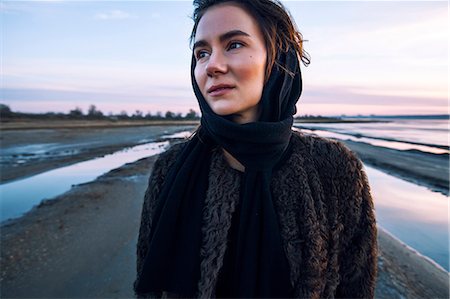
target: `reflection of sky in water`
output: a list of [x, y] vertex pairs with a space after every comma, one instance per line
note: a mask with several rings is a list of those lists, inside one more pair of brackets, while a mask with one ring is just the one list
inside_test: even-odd
[[100, 175], [111, 170], [126, 164], [148, 156], [154, 155], [164, 151], [170, 142], [160, 142], [140, 145], [127, 149], [102, 157], [49, 171], [32, 177], [0, 185], [0, 198], [1, 210], [0, 221], [19, 216], [26, 212], [39, 203], [44, 199], [53, 197], [67, 191], [74, 185], [91, 181]]
[[42, 155], [53, 154], [51, 155], [57, 154], [72, 153], [74, 147], [91, 147], [95, 144], [100, 142], [91, 141], [90, 142], [72, 143], [70, 144], [54, 143], [30, 144], [26, 145], [14, 146], [7, 148], [2, 148], [2, 155]]
[[[449, 241], [448, 198], [440, 193], [431, 191], [425, 187], [419, 186], [384, 173], [371, 167], [365, 166], [366, 171], [368, 175], [376, 209], [377, 221], [380, 225], [400, 240], [424, 255], [429, 257], [448, 271], [449, 269]], [[394, 142], [385, 141], [366, 138], [355, 138], [351, 136], [327, 131], [317, 130], [313, 131], [301, 129], [304, 133], [315, 133], [322, 137], [337, 138], [342, 140], [349, 139], [357, 141], [362, 141], [379, 146], [390, 147]]]
[[419, 150], [424, 152], [428, 152], [438, 154], [448, 154], [450, 151], [434, 147], [418, 145], [400, 142], [390, 141], [375, 139], [364, 137], [359, 138], [349, 135], [342, 134], [328, 131], [320, 130], [316, 130], [300, 129], [302, 132], [310, 134], [316, 134], [322, 137], [339, 139], [344, 140], [350, 140], [358, 142], [363, 142], [377, 146], [385, 147], [400, 150], [407, 150], [414, 149]]
[[162, 138], [179, 138], [184, 139], [188, 138], [192, 135], [192, 131], [182, 131], [184, 132], [180, 132], [169, 135], [164, 135], [160, 137]]
[[[365, 168], [368, 175], [376, 208], [377, 222], [396, 237], [422, 254], [429, 257], [448, 270], [448, 248], [448, 198], [441, 194], [399, 179], [367, 166]], [[90, 181], [110, 170], [121, 166], [126, 163], [132, 162], [144, 157], [163, 152], [167, 147], [169, 142], [160, 142], [141, 145], [103, 157], [54, 170], [22, 180], [0, 185], [1, 209], [1, 221], [19, 216], [41, 202], [45, 198], [51, 198], [68, 190], [74, 185]], [[191, 136], [190, 130], [170, 135], [164, 136], [164, 138], [183, 138]]]
[[91, 147], [95, 142], [91, 142], [89, 143], [85, 143], [69, 144], [65, 145], [58, 143], [52, 143], [34, 144], [19, 146], [15, 146], [7, 148], [3, 148], [0, 157], [0, 162], [3, 163], [13, 162], [14, 163], [20, 164], [28, 162], [31, 163], [37, 159], [44, 159], [48, 157], [55, 157], [70, 156], [79, 153], [80, 149], [74, 149], [74, 147], [78, 147], [82, 146]]
[[424, 187], [413, 184], [386, 174], [373, 168], [365, 166], [369, 179], [376, 210], [377, 222], [386, 229], [403, 242], [415, 249], [420, 253], [431, 258], [447, 270], [449, 270], [449, 259], [448, 198], [440, 193], [431, 191]]
[[20, 154], [27, 153], [40, 154], [44, 154], [50, 150], [54, 147], [58, 145], [58, 143], [44, 143], [40, 144], [35, 144], [18, 146], [7, 148], [3, 148], [2, 151], [2, 155], [11, 154]]
[[388, 122], [366, 123], [297, 123], [296, 126], [303, 126], [306, 128], [317, 128], [325, 130], [329, 130], [338, 133], [361, 134], [368, 137], [386, 138], [400, 140], [398, 141], [414, 142], [435, 145], [449, 146], [449, 141], [448, 137], [449, 129], [449, 120], [396, 120], [398, 119]]

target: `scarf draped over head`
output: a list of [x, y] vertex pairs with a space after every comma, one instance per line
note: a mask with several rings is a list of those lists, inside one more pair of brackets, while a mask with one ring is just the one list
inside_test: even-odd
[[149, 248], [139, 281], [136, 281], [135, 288], [136, 293], [149, 293], [165, 291], [189, 297], [197, 296], [201, 261], [200, 250], [202, 243], [202, 214], [208, 183], [208, 174], [212, 150], [217, 147], [223, 148], [246, 167], [241, 182], [240, 205], [233, 275], [232, 289], [233, 297], [292, 297], [293, 288], [290, 281], [289, 266], [284, 251], [277, 217], [273, 202], [270, 184], [272, 173], [288, 156], [293, 116], [296, 112], [296, 104], [301, 94], [302, 84], [299, 62], [297, 54], [292, 48], [285, 52], [280, 52], [264, 86], [260, 102], [261, 116], [257, 122], [238, 124], [231, 121], [228, 117], [220, 116], [213, 112], [204, 98], [194, 77], [195, 61], [192, 57], [191, 74], [192, 85], [202, 113], [200, 130], [187, 143], [167, 175], [159, 197], [152, 223], [152, 227], [149, 238]]

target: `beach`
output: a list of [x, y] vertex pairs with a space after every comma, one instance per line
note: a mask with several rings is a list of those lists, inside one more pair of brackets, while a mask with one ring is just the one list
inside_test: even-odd
[[92, 127], [86, 124], [69, 122], [65, 124], [58, 122], [54, 123], [49, 121], [33, 123], [16, 122], [9, 124], [2, 124], [1, 139], [2, 154], [1, 161], [2, 170], [0, 178], [1, 183], [41, 173], [45, 171], [110, 154], [124, 148], [148, 142], [163, 133], [168, 134], [181, 130], [192, 130], [195, 126], [190, 124], [185, 125], [183, 121], [175, 126], [170, 122], [163, 124], [154, 121], [151, 126], [145, 126], [138, 122], [133, 126], [128, 122], [123, 123], [95, 122]]
[[352, 151], [356, 153], [361, 160], [366, 164], [382, 170], [385, 172], [418, 185], [424, 186], [430, 189], [441, 193], [448, 196], [449, 194], [449, 155], [425, 153], [417, 151], [400, 151], [388, 148], [383, 148], [365, 143], [348, 140], [344, 142]]
[[[114, 169], [90, 182], [72, 187], [68, 192], [43, 202], [21, 217], [1, 223], [1, 267], [0, 280], [2, 297], [21, 297], [124, 298], [133, 297], [132, 285], [135, 275], [135, 252], [142, 202], [147, 182], [157, 154]], [[376, 298], [449, 298], [448, 272], [405, 245], [379, 226], [378, 231], [379, 253]], [[412, 151], [408, 153], [357, 142], [346, 142], [348, 146], [367, 164], [402, 178], [448, 195], [448, 156], [424, 154]], [[51, 169], [62, 163], [74, 163], [90, 157], [76, 154], [63, 160], [40, 159], [40, 168], [36, 170], [25, 165], [8, 178], [17, 178]], [[162, 130], [168, 134], [187, 129], [183, 127], [162, 126], [149, 135], [150, 127], [140, 127], [145, 134], [128, 140], [129, 145], [136, 144], [141, 140], [159, 136]], [[100, 136], [107, 135], [106, 140], [114, 140], [120, 136], [129, 135], [128, 131], [117, 131], [100, 131], [92, 135], [93, 140], [98, 140]], [[9, 131], [17, 134], [11, 134], [9, 142], [25, 146], [31, 143], [17, 131]], [[102, 141], [99, 146], [103, 155], [125, 145]], [[72, 141], [78, 133], [80, 145], [87, 137], [80, 131], [66, 131]], [[40, 138], [40, 144], [50, 144], [54, 142]], [[24, 136], [32, 131], [22, 128]], [[12, 170], [12, 165], [2, 176]], [[136, 127], [133, 131], [140, 132]]]

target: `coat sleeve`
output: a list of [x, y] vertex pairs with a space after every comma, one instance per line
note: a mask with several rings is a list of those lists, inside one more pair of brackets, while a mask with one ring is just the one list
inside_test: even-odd
[[344, 232], [341, 241], [341, 255], [339, 273], [339, 283], [336, 290], [336, 298], [374, 298], [374, 294], [377, 272], [377, 232], [376, 221], [373, 202], [367, 177], [362, 164], [355, 154], [343, 146], [347, 159], [346, 167], [342, 167], [343, 171], [340, 186], [340, 195], [339, 197], [342, 202], [341, 218], [344, 226]]
[[136, 264], [137, 275], [134, 284], [135, 287], [139, 280], [142, 269], [148, 250], [149, 236], [151, 231], [153, 214], [156, 208], [158, 196], [160, 193], [167, 173], [170, 167], [173, 163], [183, 144], [176, 144], [167, 151], [161, 154], [156, 161], [149, 179], [148, 185], [144, 196], [144, 200], [142, 208], [140, 225], [136, 251], [137, 255]]

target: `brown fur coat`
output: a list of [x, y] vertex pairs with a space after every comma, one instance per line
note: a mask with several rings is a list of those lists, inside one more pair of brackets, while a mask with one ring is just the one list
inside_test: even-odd
[[[292, 155], [282, 167], [274, 172], [271, 183], [285, 251], [290, 267], [290, 277], [298, 298], [373, 298], [377, 269], [377, 231], [373, 203], [366, 175], [358, 158], [343, 143], [295, 132], [292, 136], [293, 148]], [[201, 251], [201, 275], [198, 285], [198, 297], [205, 298], [215, 297], [215, 287], [227, 245], [227, 232], [231, 225], [231, 217], [239, 197], [240, 177], [238, 171], [228, 165], [221, 150], [216, 149], [213, 154], [210, 167], [209, 183], [203, 215], [203, 243]], [[156, 200], [169, 168], [175, 160], [184, 143], [173, 145], [168, 151], [161, 154], [154, 166], [144, 201], [137, 250], [137, 280], [147, 251], [148, 238], [152, 225], [152, 215], [157, 204]], [[163, 297], [176, 297], [176, 294], [157, 294]]]

